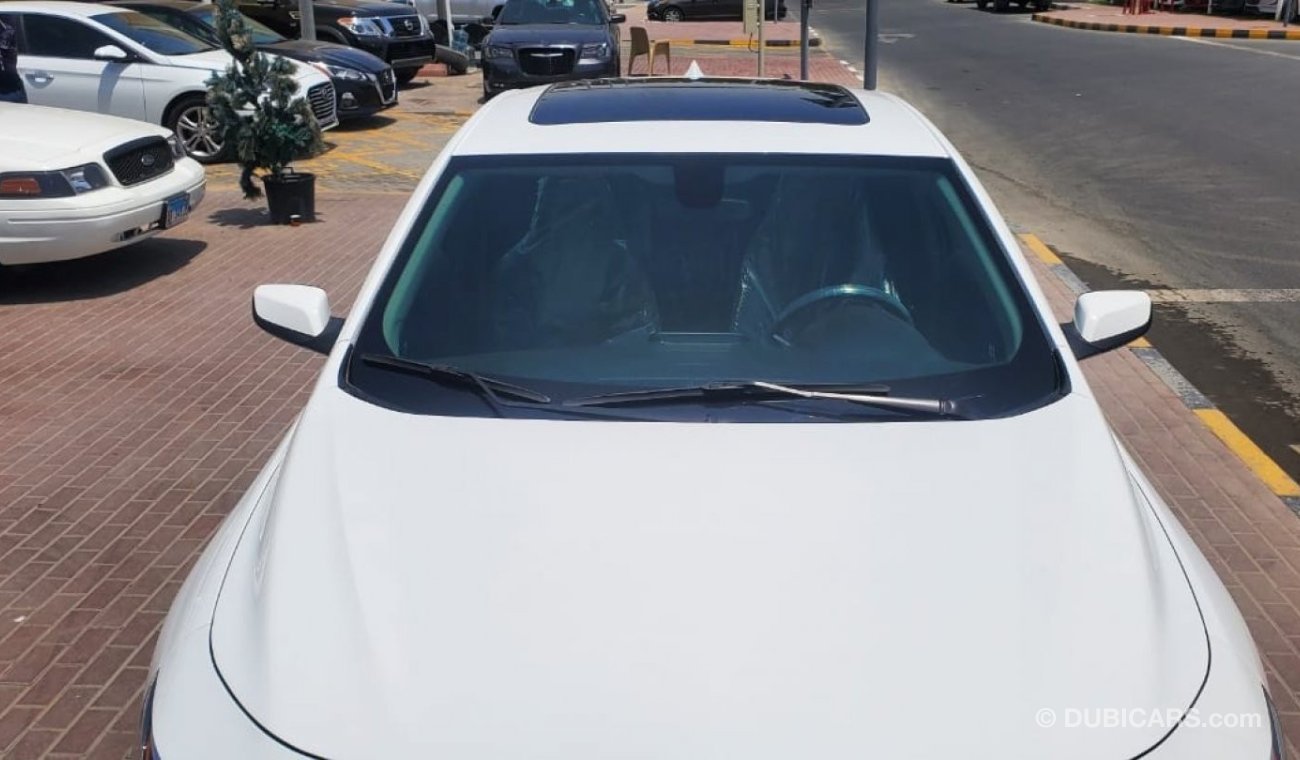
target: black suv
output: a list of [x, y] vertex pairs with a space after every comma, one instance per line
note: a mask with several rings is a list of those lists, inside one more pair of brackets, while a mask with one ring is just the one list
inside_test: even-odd
[[[409, 83], [416, 75], [420, 67], [432, 61], [435, 50], [434, 41], [427, 22], [412, 8], [378, 0], [316, 0], [313, 5], [317, 39], [349, 45], [369, 52], [387, 61], [395, 71], [399, 83]], [[300, 37], [300, 24], [297, 0], [238, 0], [238, 10], [291, 39]]]

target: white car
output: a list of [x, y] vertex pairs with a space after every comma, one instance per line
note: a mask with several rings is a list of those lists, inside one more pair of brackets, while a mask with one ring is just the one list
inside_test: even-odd
[[0, 102], [0, 207], [0, 265], [30, 264], [87, 257], [144, 240], [185, 221], [206, 192], [204, 167], [186, 155], [176, 137], [163, 128], [128, 119], [40, 106]]
[[[149, 16], [123, 7], [57, 0], [17, 0], [0, 3], [0, 16], [18, 30], [18, 65], [29, 103], [109, 114], [159, 124], [175, 131], [192, 157], [207, 163], [224, 158], [224, 148], [205, 101], [208, 79], [228, 66], [232, 58], [224, 51]], [[323, 130], [338, 124], [333, 86], [328, 77], [308, 65], [295, 61], [296, 80]]]
[[1143, 292], [1094, 292], [1079, 298], [1073, 325], [1058, 326], [1011, 232], [965, 162], [929, 122], [894, 96], [793, 82], [640, 79], [573, 83], [510, 93], [486, 105], [451, 139], [397, 221], [345, 323], [331, 316], [324, 292], [304, 285], [263, 285], [252, 297], [256, 320], [271, 332], [329, 355], [303, 413], [186, 580], [160, 634], [144, 713], [144, 747], [159, 758], [423, 758], [847, 760], [863, 758], [1269, 760], [1281, 751], [1260, 661], [1241, 617], [1212, 569], [1110, 431], [1081, 371], [1078, 358], [1126, 343], [1147, 329], [1152, 309]]

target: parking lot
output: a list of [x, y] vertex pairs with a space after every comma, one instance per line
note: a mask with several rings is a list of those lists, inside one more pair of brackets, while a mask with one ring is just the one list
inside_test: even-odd
[[[85, 260], [0, 271], [0, 541], [0, 755], [7, 758], [134, 758], [139, 704], [158, 626], [192, 562], [222, 518], [235, 504], [298, 411], [323, 360], [275, 339], [255, 327], [249, 315], [249, 294], [261, 282], [302, 282], [327, 289], [335, 314], [344, 314], [409, 192], [442, 145], [477, 106], [479, 79], [471, 76], [422, 79], [402, 93], [402, 105], [369, 122], [327, 133], [328, 152], [297, 167], [318, 173], [317, 224], [283, 228], [264, 225], [263, 204], [239, 197], [233, 166], [212, 167], [209, 195], [190, 222], [153, 241]], [[1300, 658], [1294, 654], [1300, 623], [1300, 521], [1187, 411], [1135, 353], [1125, 349], [1086, 365], [1113, 424], [1232, 590], [1261, 648], [1292, 745], [1300, 736]], [[1064, 318], [1072, 293], [1039, 261], [1036, 269]], [[700, 52], [709, 72], [723, 73], [739, 59]], [[813, 62], [823, 72], [836, 64], [824, 54]], [[778, 66], [788, 66], [792, 57], [774, 54]]]

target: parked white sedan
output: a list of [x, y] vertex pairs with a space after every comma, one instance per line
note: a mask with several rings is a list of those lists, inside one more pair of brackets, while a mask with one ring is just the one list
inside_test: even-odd
[[205, 195], [204, 167], [186, 156], [177, 139], [164, 128], [122, 118], [32, 105], [0, 103], [0, 208], [0, 265], [27, 264], [79, 258], [101, 253], [145, 239], [184, 222]]
[[[29, 103], [115, 115], [162, 125], [176, 133], [190, 155], [204, 163], [226, 157], [221, 135], [211, 119], [206, 103], [207, 79], [229, 66], [230, 56], [222, 50], [151, 17], [123, 7], [59, 0], [14, 0], [0, 3], [0, 17], [18, 30], [18, 65]], [[303, 63], [294, 61], [297, 83], [323, 130], [338, 124], [333, 86], [327, 76]]]
[[1073, 324], [1058, 326], [1011, 232], [967, 165], [928, 121], [891, 96], [794, 82], [643, 80], [574, 83], [509, 93], [484, 106], [449, 143], [400, 216], [345, 324], [330, 316], [324, 292], [299, 285], [265, 285], [253, 295], [256, 320], [276, 334], [330, 356], [302, 415], [185, 582], [160, 636], [145, 708], [143, 745], [160, 758], [738, 759], [1269, 760], [1282, 751], [1259, 659], [1240, 615], [1209, 565], [1112, 434], [1079, 367], [1080, 358], [1124, 344], [1147, 329], [1152, 308], [1142, 292], [1095, 292], [1079, 298]]

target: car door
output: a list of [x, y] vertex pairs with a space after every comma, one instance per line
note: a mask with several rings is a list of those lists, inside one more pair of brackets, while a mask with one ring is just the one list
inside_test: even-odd
[[18, 14], [22, 28], [19, 47], [18, 65], [29, 103], [108, 114], [137, 119], [145, 118], [144, 92], [138, 62], [97, 60], [93, 54], [96, 49], [108, 45], [125, 46], [102, 31], [79, 19], [25, 11]]

